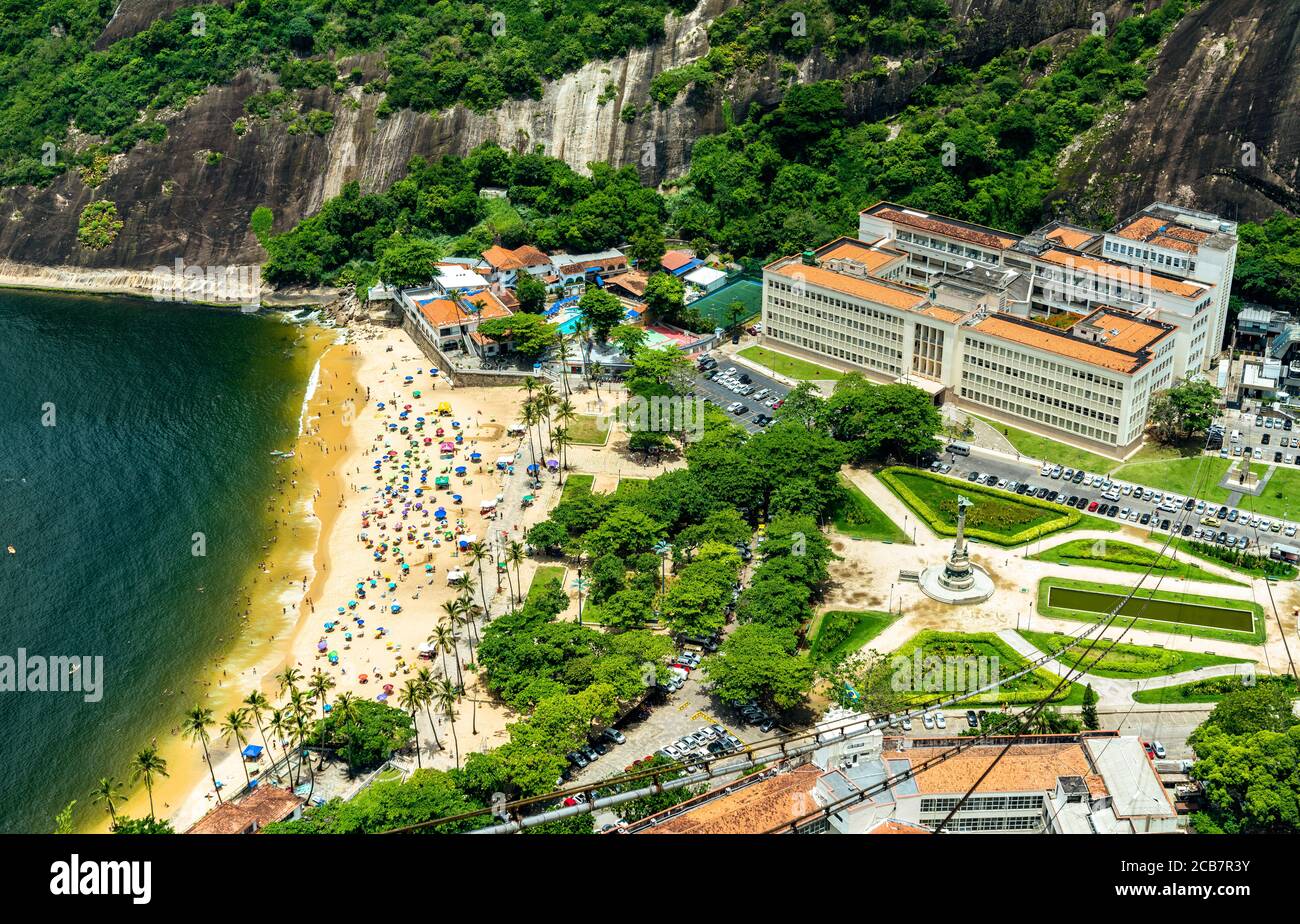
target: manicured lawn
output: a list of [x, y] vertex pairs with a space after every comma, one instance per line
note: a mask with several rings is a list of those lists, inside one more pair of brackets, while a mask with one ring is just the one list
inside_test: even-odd
[[1111, 646], [1107, 643], [1100, 643], [1087, 654], [1087, 642], [1067, 651], [1059, 651], [1070, 643], [1071, 637], [1064, 634], [1020, 630], [1019, 634], [1040, 650], [1058, 655], [1058, 660], [1070, 667], [1103, 677], [1133, 679], [1170, 675], [1222, 664], [1249, 663], [1244, 659], [1131, 644], [1122, 642]]
[[597, 446], [604, 445], [608, 440], [611, 430], [610, 421], [606, 420], [604, 429], [601, 425], [601, 419], [593, 415], [578, 414], [569, 421], [568, 428], [568, 435], [574, 445], [592, 445]]
[[[842, 653], [851, 654], [864, 646], [897, 619], [899, 615], [873, 611], [827, 611], [816, 616], [811, 632], [810, 656], [817, 660], [832, 660]], [[834, 622], [856, 620], [848, 635], [832, 644], [826, 640], [831, 637], [822, 633], [828, 620]]]
[[569, 474], [566, 478], [560, 502], [571, 500], [577, 496], [584, 493], [590, 494], [593, 490], [594, 476], [587, 474]]
[[842, 377], [843, 373], [758, 346], [752, 346], [739, 351], [738, 355], [760, 364], [782, 375], [799, 380], [837, 380]]
[[[1250, 600], [1229, 599], [1154, 589], [1155, 583], [1153, 579], [1132, 597], [1111, 625], [1120, 628], [1127, 626], [1162, 633], [1258, 644], [1263, 642], [1265, 635], [1264, 613], [1262, 607]], [[1110, 610], [1132, 588], [1122, 585], [1111, 585], [1053, 577], [1040, 580], [1037, 598], [1037, 611], [1044, 616], [1091, 623], [1105, 621]], [[1253, 629], [1224, 628], [1245, 621], [1245, 615], [1252, 616]], [[1087, 599], [1088, 594], [1110, 594], [1110, 598]], [[1052, 594], [1054, 587], [1065, 592]], [[1207, 624], [1211, 620], [1220, 620], [1219, 624]]]
[[[988, 680], [1006, 678], [1027, 666], [1028, 661], [994, 633], [957, 633], [923, 630], [893, 653], [916, 665], [915, 652], [921, 651], [921, 678], [911, 676], [914, 671], [896, 666], [893, 683], [911, 692], [906, 697], [909, 702], [919, 703], [942, 699], [965, 690], [983, 686], [984, 682], [974, 682], [979, 675]], [[1061, 678], [1042, 667], [1015, 680], [1002, 680], [998, 687], [963, 701], [962, 705], [1028, 704], [1040, 700], [1058, 686]], [[1051, 700], [1054, 705], [1078, 705], [1082, 703], [1084, 688], [1076, 683], [1063, 686]], [[948, 669], [949, 665], [983, 665], [983, 671], [955, 667]], [[937, 672], [925, 664], [933, 657], [942, 668]]]
[[[1186, 703], [1207, 703], [1216, 702], [1229, 693], [1242, 689], [1244, 685], [1240, 677], [1231, 676], [1205, 679], [1177, 685], [1135, 692], [1133, 698], [1139, 703], [1164, 705]], [[1295, 680], [1289, 676], [1275, 677], [1257, 678], [1258, 685], [1273, 684], [1281, 684], [1290, 691], [1293, 699], [1296, 695]]]
[[964, 496], [973, 502], [966, 519], [967, 535], [975, 541], [985, 541], [1004, 546], [1017, 546], [1036, 539], [1041, 535], [1065, 529], [1082, 528], [1114, 531], [1119, 528], [1116, 522], [1082, 515], [1076, 510], [1044, 501], [1031, 501], [1011, 493], [961, 480], [900, 467], [880, 471], [880, 480], [939, 535], [955, 535], [958, 495]]
[[649, 483], [649, 479], [622, 476], [619, 481], [613, 495], [616, 500], [623, 501], [630, 501], [644, 491]]
[[[1239, 507], [1271, 518], [1280, 518], [1291, 521], [1300, 520], [1300, 470], [1278, 464], [1260, 496], [1243, 495]], [[1277, 542], [1294, 542], [1294, 539], [1288, 539], [1278, 534]]]
[[1152, 576], [1162, 574], [1167, 578], [1197, 580], [1242, 586], [1240, 582], [1214, 574], [1191, 563], [1175, 559], [1144, 547], [1116, 540], [1077, 539], [1068, 541], [1029, 557], [1033, 559], [1061, 564], [1093, 567], [1132, 572], [1145, 573], [1150, 566]]
[[1227, 499], [1229, 493], [1217, 486], [1230, 465], [1229, 460], [1216, 457], [1205, 457], [1202, 465], [1202, 458], [1167, 459], [1143, 462], [1132, 462], [1119, 467], [1112, 472], [1112, 478], [1163, 491], [1220, 503]]
[[1096, 473], [1107, 473], [1120, 464], [1118, 460], [1112, 459], [1081, 449], [993, 420], [981, 417], [984, 422], [1004, 435], [1019, 452], [1033, 459]]
[[563, 580], [566, 569], [562, 566], [543, 565], [537, 568], [532, 579], [528, 593], [528, 598], [531, 598], [535, 590], [539, 590], [552, 580]]
[[905, 543], [910, 541], [908, 536], [867, 496], [849, 480], [841, 475], [841, 484], [844, 489], [843, 499], [831, 512], [836, 531], [853, 538]]

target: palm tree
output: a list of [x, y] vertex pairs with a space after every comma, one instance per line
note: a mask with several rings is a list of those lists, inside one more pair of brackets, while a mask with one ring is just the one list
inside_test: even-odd
[[[250, 727], [246, 709], [240, 708], [228, 712], [220, 727], [223, 737], [223, 743], [229, 744], [233, 737], [237, 751], [242, 751], [244, 745], [245, 733]], [[246, 764], [241, 755], [241, 764], [246, 776], [246, 781], [251, 787], [251, 778]]]
[[539, 389], [538, 400], [538, 405], [553, 442], [553, 424], [551, 420], [551, 412], [559, 400], [558, 394], [550, 383], [546, 383]]
[[[292, 720], [290, 714], [283, 708], [273, 708], [270, 713], [267, 726], [282, 744], [286, 761], [286, 772], [289, 768], [289, 761], [290, 751], [289, 746], [282, 743], [292, 739]], [[296, 783], [296, 764], [295, 766], [294, 782]]]
[[279, 694], [283, 695], [288, 691], [293, 691], [302, 679], [302, 672], [296, 667], [291, 665], [285, 667], [275, 678], [279, 684]]
[[530, 398], [525, 401], [522, 406], [522, 417], [528, 431], [531, 458], [534, 466], [538, 464], [537, 453], [533, 438], [533, 426], [538, 424], [540, 417], [539, 410], [534, 400]]
[[463, 596], [458, 599], [461, 605], [459, 621], [461, 625], [467, 629], [467, 639], [470, 649], [470, 662], [475, 663], [474, 645], [478, 641], [475, 630], [475, 620], [483, 614], [478, 605], [474, 603], [471, 597]]
[[318, 668], [313, 673], [308, 683], [308, 688], [320, 705], [322, 721], [325, 716], [326, 695], [336, 684], [335, 679]]
[[216, 780], [208, 746], [210, 739], [208, 728], [214, 723], [212, 709], [197, 704], [184, 715], [181, 726], [182, 732], [187, 738], [200, 741], [219, 803], [222, 801], [220, 789]]
[[98, 782], [91, 794], [93, 801], [97, 804], [104, 803], [110, 816], [111, 821], [110, 828], [116, 825], [115, 809], [118, 802], [123, 801], [125, 797], [116, 779], [110, 776], [101, 778]]
[[454, 600], [443, 604], [444, 609], [448, 614], [447, 621], [439, 623], [431, 634], [428, 639], [442, 654], [444, 676], [448, 675], [446, 668], [446, 657], [448, 653], [452, 653], [455, 659], [459, 684], [463, 685], [463, 680], [460, 661], [458, 656], [457, 639], [454, 628], [459, 616], [459, 606]]
[[156, 746], [152, 745], [143, 749], [136, 755], [131, 764], [132, 774], [132, 779], [143, 779], [147, 791], [150, 809], [150, 820], [154, 819], [155, 815], [152, 794], [152, 784], [155, 776], [168, 777], [166, 760], [160, 756]]
[[603, 366], [598, 362], [592, 362], [589, 369], [589, 374], [595, 389], [597, 400], [600, 403], [600, 395], [599, 390], [600, 378], [604, 371]]
[[561, 373], [561, 380], [566, 398], [567, 399], [570, 393], [568, 383], [567, 358], [568, 347], [565, 335], [558, 331], [555, 336], [557, 352], [560, 361]]
[[433, 693], [433, 699], [449, 721], [453, 737], [456, 768], [459, 770], [459, 755], [458, 738], [454, 723], [456, 717], [454, 709], [457, 698], [456, 688], [446, 678], [442, 678], [435, 686]]
[[434, 736], [436, 749], [441, 750], [441, 743], [437, 735], [436, 728], [432, 715], [429, 710], [436, 684], [436, 680], [430, 668], [421, 666], [417, 671], [415, 681], [419, 688], [421, 706], [424, 708]]
[[271, 705], [265, 696], [259, 690], [254, 690], [243, 699], [243, 704], [247, 709], [248, 713], [254, 720], [262, 737], [267, 753], [275, 763], [262, 721], [263, 714], [269, 710]]
[[[306, 745], [306, 724], [312, 715], [312, 711], [303, 692], [293, 688], [290, 692], [290, 702], [289, 707], [292, 720], [297, 732], [295, 749], [299, 756], [299, 765], [301, 764]], [[310, 796], [314, 789], [314, 768], [309, 757], [306, 761], [308, 766], [311, 785], [307, 801], [310, 805]]]
[[408, 679], [398, 694], [399, 704], [410, 713], [415, 733], [415, 745], [417, 761], [417, 768], [421, 768], [420, 745], [418, 732], [417, 713], [422, 701], [422, 692], [416, 679]]
[[471, 560], [475, 565], [478, 572], [481, 598], [483, 603], [484, 623], [488, 623], [491, 619], [490, 609], [486, 595], [486, 585], [483, 578], [483, 562], [492, 558], [491, 552], [484, 542], [479, 541], [470, 544], [468, 551]]
[[567, 447], [572, 441], [569, 436], [567, 427], [556, 427], [552, 434], [553, 441], [559, 453], [560, 459], [559, 484], [563, 486], [564, 475], [564, 471], [567, 467]]
[[521, 601], [523, 600], [523, 588], [520, 576], [519, 569], [522, 561], [526, 559], [526, 550], [524, 544], [517, 540], [512, 540], [506, 550], [506, 559], [508, 563], [513, 565], [515, 569], [516, 585], [519, 589], [519, 593]]

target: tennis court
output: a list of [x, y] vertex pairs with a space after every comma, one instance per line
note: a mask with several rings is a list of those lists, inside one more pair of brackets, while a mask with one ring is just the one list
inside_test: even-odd
[[740, 277], [724, 287], [692, 303], [688, 307], [695, 310], [715, 327], [725, 327], [733, 321], [728, 310], [732, 302], [738, 301], [745, 305], [746, 311], [740, 319], [745, 322], [761, 313], [762, 282], [748, 277]]

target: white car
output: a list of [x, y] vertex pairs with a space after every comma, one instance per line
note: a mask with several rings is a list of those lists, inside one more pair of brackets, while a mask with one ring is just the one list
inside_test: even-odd
[[1297, 531], [1296, 526], [1290, 525], [1285, 528], [1284, 533], [1287, 537], [1294, 537]]
[[1043, 465], [1040, 471], [1040, 476], [1046, 477], [1049, 476], [1052, 470], [1052, 467], [1050, 463]]
[[943, 713], [935, 713], [935, 725], [940, 729], [946, 728], [946, 719]]
[[935, 726], [933, 716], [929, 713], [925, 713], [922, 718], [923, 724], [926, 729], [933, 729]]
[[912, 731], [912, 723], [910, 717], [903, 717], [901, 720], [901, 724], [904, 731]]

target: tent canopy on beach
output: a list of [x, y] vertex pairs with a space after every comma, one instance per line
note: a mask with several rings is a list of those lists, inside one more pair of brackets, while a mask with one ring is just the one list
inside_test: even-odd
[[253, 744], [249, 744], [244, 747], [242, 754], [245, 759], [250, 759], [255, 760], [261, 757], [263, 746]]

